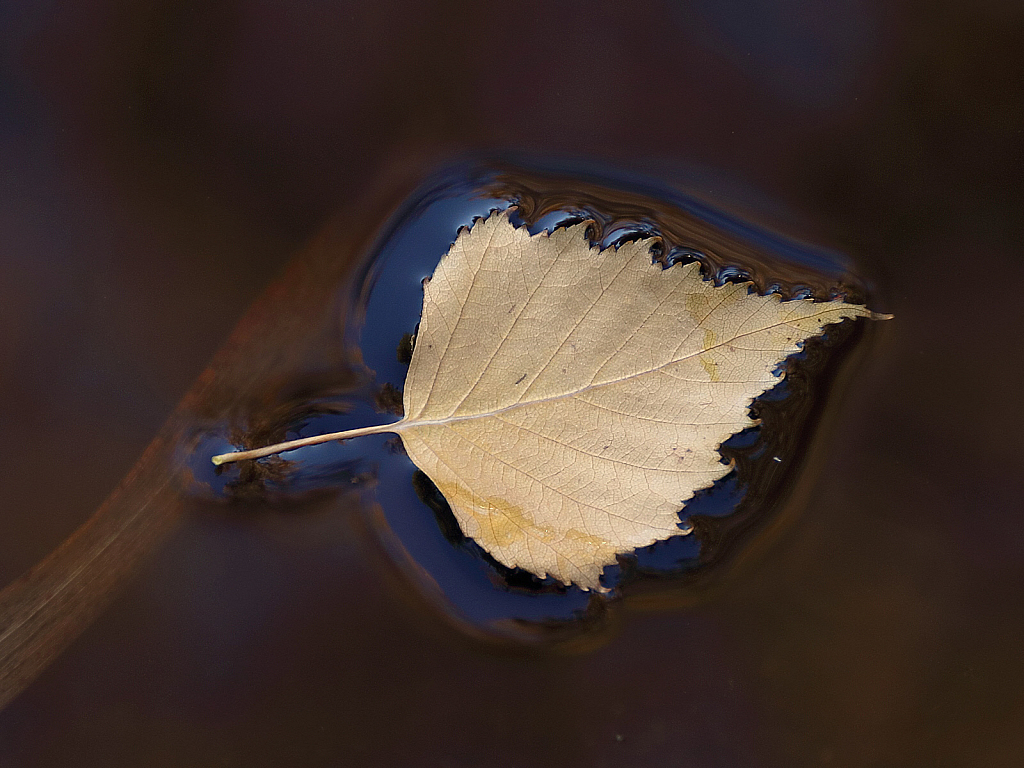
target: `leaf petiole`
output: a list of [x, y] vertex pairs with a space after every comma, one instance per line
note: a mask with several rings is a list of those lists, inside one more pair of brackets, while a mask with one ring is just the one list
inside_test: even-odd
[[216, 455], [211, 460], [214, 465], [222, 465], [226, 463], [262, 458], [267, 456], [308, 446], [339, 440], [343, 440], [368, 435], [396, 431], [404, 420], [394, 423], [372, 426], [313, 436], [280, 443], [253, 450], [232, 452]]

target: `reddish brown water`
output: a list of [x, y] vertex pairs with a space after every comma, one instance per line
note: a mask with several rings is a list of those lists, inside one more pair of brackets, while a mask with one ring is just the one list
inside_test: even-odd
[[[503, 11], [406, 3], [381, 11], [313, 3], [192, 5], [142, 3], [52, 9], [38, 3], [9, 3], [1, 12], [0, 136], [2, 263], [0, 332], [0, 580], [9, 583], [68, 536], [115, 487], [249, 305], [338, 210], [326, 241], [340, 253], [368, 253], [381, 227], [427, 175], [469, 151], [494, 146], [558, 159], [573, 156], [683, 189], [750, 222], [850, 253], [894, 321], [869, 345], [810, 447], [775, 529], [761, 530], [700, 600], [681, 589], [638, 589], [593, 641], [529, 650], [484, 641], [457, 625], [412, 580], [361, 495], [317, 496], [295, 508], [234, 508], [197, 500], [173, 538], [153, 555], [109, 610], [0, 716], [0, 765], [373, 765], [1016, 766], [1023, 760], [1024, 531], [1019, 516], [1020, 439], [1012, 424], [1019, 386], [1021, 244], [1022, 17], [1016, 4], [955, 8], [907, 3], [842, 3], [827, 12], [802, 3], [518, 7]], [[584, 205], [594, 190], [575, 184], [561, 197], [558, 206]]]

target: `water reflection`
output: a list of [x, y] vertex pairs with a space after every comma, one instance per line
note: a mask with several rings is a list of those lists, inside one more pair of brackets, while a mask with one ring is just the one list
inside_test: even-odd
[[839, 369], [864, 336], [863, 322], [834, 326], [780, 367], [780, 384], [755, 401], [751, 412], [760, 423], [722, 444], [722, 458], [734, 471], [695, 496], [680, 512], [682, 534], [621, 557], [601, 578], [609, 593], [597, 594], [501, 565], [460, 530], [443, 496], [406, 456], [396, 436], [379, 435], [303, 448], [258, 461], [213, 468], [207, 459], [228, 444], [251, 446], [394, 421], [422, 302], [422, 284], [463, 228], [494, 212], [510, 209], [513, 222], [535, 233], [589, 220], [588, 237], [605, 249], [638, 238], [661, 238], [653, 255], [665, 265], [696, 260], [716, 283], [750, 281], [758, 292], [779, 292], [786, 298], [843, 296], [863, 302], [868, 291], [839, 256], [805, 247], [731, 217], [675, 190], [644, 179], [593, 168], [533, 168], [466, 164], [438, 175], [414, 193], [385, 227], [352, 282], [338, 287], [336, 298], [337, 339], [362, 363], [348, 375], [351, 386], [323, 392], [296, 373], [296, 382], [280, 391], [302, 392], [302, 397], [281, 396], [279, 405], [198, 436], [193, 463], [193, 487], [207, 494], [235, 500], [265, 499], [280, 508], [297, 509], [311, 495], [358, 487], [362, 490], [381, 542], [412, 583], [457, 623], [476, 635], [528, 643], [575, 640], [603, 629], [621, 598], [654, 589], [694, 595], [710, 581], [746, 538], [763, 527], [783, 506]]

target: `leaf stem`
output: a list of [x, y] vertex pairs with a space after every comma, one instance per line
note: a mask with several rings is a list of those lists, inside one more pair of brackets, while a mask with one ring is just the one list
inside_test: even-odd
[[220, 465], [227, 463], [261, 458], [275, 454], [303, 447], [339, 440], [343, 440], [366, 435], [398, 431], [404, 419], [397, 422], [330, 433], [280, 443], [253, 450], [224, 453], [212, 457], [213, 464]]

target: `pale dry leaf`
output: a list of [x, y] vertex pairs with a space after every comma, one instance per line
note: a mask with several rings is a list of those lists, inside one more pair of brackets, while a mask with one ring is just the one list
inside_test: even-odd
[[[716, 285], [702, 278], [696, 262], [664, 269], [652, 260], [650, 239], [599, 252], [585, 237], [586, 223], [533, 237], [502, 212], [462, 232], [425, 287], [422, 317], [404, 391], [405, 417], [397, 423], [321, 437], [328, 440], [390, 430], [399, 434], [411, 458], [441, 490], [464, 531], [501, 563], [600, 590], [599, 576], [617, 555], [681, 533], [679, 510], [688, 499], [729, 472], [717, 449], [725, 439], [755, 423], [748, 414], [752, 399], [778, 383], [778, 365], [826, 325], [847, 318], [877, 316], [862, 306], [841, 302], [787, 301], [751, 293], [747, 285]], [[217, 457], [223, 460], [259, 455], [309, 442], [296, 441], [259, 451]]]

